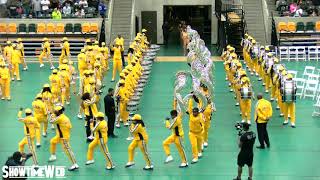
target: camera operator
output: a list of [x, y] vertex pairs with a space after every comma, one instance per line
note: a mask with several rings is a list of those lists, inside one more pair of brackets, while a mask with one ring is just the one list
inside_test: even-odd
[[[14, 166], [24, 166], [26, 161], [33, 155], [30, 152], [29, 154], [21, 153], [18, 151], [16, 152], [14, 152], [13, 155], [8, 158], [5, 164], [5, 166], [9, 166], [7, 167]], [[27, 179], [27, 178], [20, 177], [16, 177], [16, 178], [23, 179]], [[12, 179], [12, 177], [7, 177], [9, 178], [2, 178], [5, 179]], [[26, 175], [24, 176], [26, 177]]]
[[249, 175], [248, 180], [252, 180], [253, 168], [252, 170], [253, 158], [253, 148], [255, 141], [256, 137], [255, 133], [249, 130], [250, 125], [247, 123], [243, 123], [242, 128], [243, 126], [243, 130], [242, 132], [239, 136], [239, 144], [240, 152], [239, 152], [237, 161], [238, 167], [238, 176], [233, 180], [241, 180], [242, 169], [244, 165], [247, 165], [249, 170]]

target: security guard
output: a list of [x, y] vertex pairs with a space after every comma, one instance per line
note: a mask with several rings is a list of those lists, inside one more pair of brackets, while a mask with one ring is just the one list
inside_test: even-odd
[[107, 146], [108, 136], [108, 128], [107, 121], [103, 118], [105, 117], [104, 113], [100, 112], [98, 112], [96, 116], [96, 121], [97, 121], [95, 126], [92, 130], [92, 133], [94, 133], [94, 140], [89, 144], [88, 149], [87, 156], [87, 160], [86, 165], [89, 165], [94, 163], [93, 155], [94, 151], [94, 150], [99, 143], [101, 150], [105, 157], [107, 162], [106, 169], [109, 170], [110, 170], [116, 167], [115, 166], [113, 162]]
[[198, 162], [198, 158], [201, 158], [202, 156], [202, 151], [203, 137], [203, 133], [204, 121], [203, 117], [201, 113], [199, 113], [199, 109], [196, 107], [194, 108], [193, 108], [189, 118], [189, 137], [192, 148], [192, 154], [193, 158], [191, 164], [197, 163]]
[[135, 114], [132, 119], [132, 123], [129, 129], [134, 138], [128, 148], [128, 162], [125, 167], [127, 168], [132, 166], [135, 164], [134, 161], [134, 151], [138, 145], [143, 154], [147, 164], [146, 165], [143, 169], [144, 170], [153, 170], [153, 165], [150, 158], [149, 153], [147, 149], [148, 139], [148, 135], [146, 131], [145, 125], [140, 114]]
[[172, 131], [172, 133], [167, 139], [163, 141], [163, 146], [165, 153], [167, 157], [165, 161], [165, 163], [168, 163], [174, 160], [170, 153], [170, 144], [175, 144], [177, 148], [182, 161], [179, 167], [182, 168], [186, 167], [189, 165], [188, 164], [184, 147], [183, 143], [184, 133], [182, 125], [182, 114], [177, 114], [179, 113], [175, 110], [172, 110], [170, 113], [172, 121], [170, 123], [170, 118], [167, 118], [165, 122], [165, 127]]
[[49, 159], [49, 163], [56, 160], [56, 146], [59, 142], [61, 144], [66, 154], [72, 163], [72, 166], [67, 170], [72, 171], [78, 169], [79, 167], [77, 163], [73, 152], [70, 145], [70, 135], [72, 127], [72, 125], [69, 118], [64, 114], [64, 107], [62, 106], [58, 106], [54, 107], [54, 113], [51, 118], [50, 123], [55, 124], [56, 126], [56, 136], [51, 139], [50, 142], [50, 151], [51, 155]]

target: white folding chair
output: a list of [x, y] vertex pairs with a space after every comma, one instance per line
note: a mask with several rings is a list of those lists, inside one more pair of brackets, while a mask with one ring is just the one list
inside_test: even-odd
[[311, 61], [311, 60], [318, 61], [318, 51], [317, 46], [308, 46], [308, 60]]
[[304, 91], [305, 85], [306, 80], [302, 78], [294, 78], [294, 80], [296, 84], [297, 90], [296, 95], [301, 97], [300, 98], [300, 100], [302, 96]]
[[316, 100], [316, 103], [312, 106], [314, 106], [314, 110], [312, 116], [320, 116], [320, 96], [318, 96]]
[[315, 80], [319, 81], [319, 75], [315, 74], [309, 74], [307, 81], [308, 80]]
[[297, 55], [297, 47], [293, 46], [289, 47], [289, 58], [288, 58], [290, 62], [292, 60], [297, 61], [298, 60]]
[[318, 81], [316, 80], [307, 80], [306, 83], [303, 94], [303, 98], [308, 97], [312, 97], [313, 101], [316, 96], [316, 94], [318, 86]]
[[297, 78], [297, 74], [298, 72], [293, 70], [289, 70], [287, 71], [289, 75], [290, 74], [294, 77], [292, 78]]
[[315, 68], [316, 67], [310, 66], [305, 66], [304, 72], [303, 73], [303, 77], [304, 79], [308, 79], [308, 78], [310, 74], [314, 74]]
[[280, 46], [279, 49], [279, 53], [280, 57], [279, 55], [280, 61], [285, 60], [289, 60], [289, 51], [287, 46]]
[[298, 61], [307, 61], [306, 55], [306, 51], [305, 46], [299, 46], [296, 48], [297, 58], [296, 56], [297, 60]]

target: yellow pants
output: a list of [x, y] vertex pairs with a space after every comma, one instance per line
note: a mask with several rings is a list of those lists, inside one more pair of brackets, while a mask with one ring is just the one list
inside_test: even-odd
[[38, 161], [37, 156], [35, 150], [34, 141], [34, 137], [26, 136], [19, 142], [19, 152], [24, 153], [24, 146], [27, 145], [28, 145], [29, 150], [32, 155], [33, 164], [36, 165], [38, 165]]
[[295, 104], [294, 102], [290, 102], [288, 103], [284, 102], [283, 105], [283, 107], [284, 117], [287, 122], [288, 118], [288, 117], [290, 113], [290, 122], [294, 124], [295, 122]]
[[204, 125], [203, 140], [204, 142], [208, 142], [209, 128], [210, 130], [211, 124], [211, 120], [206, 120]]
[[61, 144], [67, 156], [72, 163], [75, 164], [76, 162], [74, 154], [69, 143], [69, 139], [61, 138], [60, 139], [59, 135], [57, 135], [51, 139], [50, 142], [50, 153], [52, 154], [56, 154], [56, 146], [59, 142]]
[[249, 123], [251, 119], [251, 99], [241, 99], [240, 104], [240, 109], [242, 114], [241, 117], [242, 115], [242, 120], [247, 120], [245, 121]]
[[[264, 77], [265, 81], [265, 90], [269, 90], [271, 85], [271, 80], [269, 74], [266, 74], [264, 75], [265, 79]], [[272, 98], [272, 95], [271, 96]]]
[[52, 88], [51, 90], [52, 94], [53, 102], [55, 103], [59, 102], [59, 101], [61, 94], [61, 89]]
[[[272, 84], [271, 89], [271, 98], [277, 99], [275, 98], [277, 98], [276, 94], [277, 96], [277, 90], [276, 85]], [[270, 81], [271, 83], [271, 78]], [[266, 83], [266, 85], [267, 85], [267, 84]]]
[[[38, 122], [39, 122], [40, 128], [37, 128], [36, 131], [36, 142], [40, 144], [41, 142], [41, 129], [42, 127], [42, 131], [43, 133], [47, 133], [48, 122], [47, 117], [48, 116], [42, 115], [36, 115], [35, 113], [35, 116]], [[43, 124], [43, 128], [42, 126]]]
[[69, 57], [63, 54], [61, 54], [59, 58], [59, 65], [62, 64], [63, 59], [65, 59]]
[[43, 58], [46, 57], [44, 58], [49, 58], [50, 55], [46, 52], [44, 51], [43, 50], [39, 56], [39, 63], [42, 64], [43, 64]]
[[201, 152], [202, 152], [203, 137], [202, 133], [195, 133], [189, 132], [189, 137], [192, 148], [192, 152], [193, 158], [198, 159], [198, 153]]
[[11, 73], [11, 77], [14, 78], [14, 74], [16, 76], [17, 80], [20, 80], [20, 76], [19, 63], [13, 63], [12, 66]]
[[134, 139], [131, 143], [128, 148], [128, 162], [133, 162], [134, 160], [134, 152], [136, 148], [136, 147], [140, 146], [139, 147], [143, 154], [145, 160], [148, 166], [151, 166], [152, 164], [147, 148], [147, 141], [142, 140], [138, 140]]
[[122, 63], [121, 59], [119, 60], [113, 60], [113, 67], [112, 80], [114, 80], [116, 75], [116, 71], [118, 71], [120, 73], [122, 70]]
[[259, 71], [259, 67], [258, 60], [257, 59], [253, 59], [253, 67], [254, 71], [258, 73]]
[[176, 145], [177, 149], [182, 161], [182, 163], [186, 163], [187, 162], [186, 155], [183, 144], [183, 137], [177, 136], [173, 134], [171, 135], [170, 135], [167, 139], [163, 141], [163, 147], [166, 155], [169, 156], [170, 154], [170, 144], [174, 144], [173, 143]]
[[93, 141], [89, 144], [88, 149], [87, 156], [87, 160], [92, 160], [94, 159], [93, 154], [94, 156], [94, 150], [99, 143], [101, 151], [102, 152], [105, 157], [105, 158], [107, 162], [106, 166], [112, 167], [114, 164], [111, 158], [111, 156], [108, 150], [107, 144], [108, 138], [107, 136], [102, 138], [96, 137], [95, 137]]
[[277, 98], [278, 102], [277, 100], [278, 105], [280, 108], [280, 113], [284, 114], [282, 113], [284, 113], [283, 108], [282, 96], [281, 95], [280, 90], [277, 90], [277, 91], [276, 95], [277, 93]]
[[[25, 137], [19, 142], [18, 147], [19, 145], [19, 152], [23, 153], [24, 151], [24, 147], [25, 145], [29, 145], [28, 142], [28, 141], [27, 137]], [[30, 137], [30, 139], [32, 143], [33, 144], [31, 144], [34, 149], [34, 137]]]
[[67, 87], [62, 88], [61, 95], [61, 102], [63, 106], [67, 100], [68, 101], [70, 102], [70, 86], [65, 86]]
[[9, 79], [0, 79], [0, 81], [2, 96], [4, 98], [11, 98], [10, 95], [10, 84], [11, 80]]
[[125, 123], [128, 121], [129, 116], [129, 112], [127, 110], [127, 103], [121, 102], [120, 103], [120, 117], [124, 124]]

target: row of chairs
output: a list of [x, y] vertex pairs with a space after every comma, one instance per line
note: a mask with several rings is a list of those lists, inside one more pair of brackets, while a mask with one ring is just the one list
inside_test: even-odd
[[10, 23], [8, 24], [4, 23], [0, 23], [0, 34], [15, 34], [17, 33], [24, 34], [28, 33], [33, 34], [37, 33], [38, 34], [60, 34], [67, 33], [65, 34], [78, 33], [91, 33], [95, 34], [99, 32], [98, 23], [74, 23], [76, 24], [69, 23], [65, 24], [61, 23], [53, 24], [55, 23], [36, 23], [38, 24], [31, 23], [28, 25], [24, 23], [20, 23], [17, 27], [17, 23]]
[[278, 25], [278, 32], [293, 32], [291, 33], [298, 32], [320, 32], [320, 21], [319, 21], [315, 23], [313, 22], [307, 22], [306, 24], [303, 22], [296, 22], [298, 23], [292, 22], [287, 22], [289, 23], [283, 22], [279, 22]]
[[320, 69], [317, 69], [313, 66], [306, 66], [304, 70], [303, 74], [301, 78], [295, 78], [295, 80], [297, 87], [297, 91], [296, 95], [301, 97], [300, 98], [300, 99], [303, 98], [310, 97], [314, 100], [316, 97], [320, 95], [320, 88], [319, 84], [320, 74]]
[[279, 56], [280, 60], [295, 61], [319, 61], [320, 59], [320, 46], [280, 46], [279, 49]]

